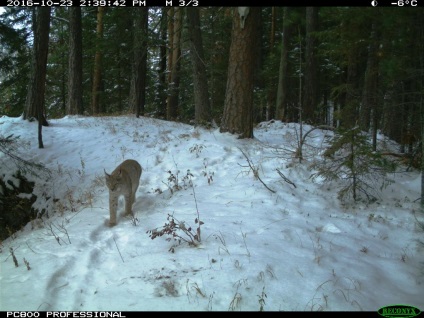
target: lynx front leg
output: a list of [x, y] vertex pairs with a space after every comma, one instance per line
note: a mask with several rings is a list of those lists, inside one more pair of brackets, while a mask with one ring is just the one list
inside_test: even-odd
[[109, 200], [110, 218], [109, 224], [112, 225], [110, 226], [116, 225], [117, 212], [118, 202], [118, 198], [114, 197], [110, 194]]

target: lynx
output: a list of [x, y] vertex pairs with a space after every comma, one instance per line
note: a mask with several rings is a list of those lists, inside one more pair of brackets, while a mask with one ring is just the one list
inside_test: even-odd
[[125, 215], [133, 215], [132, 210], [132, 205], [134, 204], [136, 197], [136, 192], [138, 188], [140, 179], [142, 172], [142, 168], [137, 161], [130, 159], [121, 163], [111, 174], [105, 173], [106, 184], [109, 190], [109, 200], [110, 218], [109, 222], [110, 226], [116, 225], [118, 200], [121, 195], [123, 195], [125, 199]]

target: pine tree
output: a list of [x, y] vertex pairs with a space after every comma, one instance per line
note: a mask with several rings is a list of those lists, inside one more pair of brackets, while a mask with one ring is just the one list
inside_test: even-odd
[[238, 7], [233, 10], [233, 27], [231, 36], [232, 40], [230, 50], [227, 84], [224, 111], [220, 131], [236, 134], [241, 138], [253, 138], [253, 97], [254, 73], [257, 33], [257, 24], [260, 12], [260, 8], [254, 7]]
[[365, 198], [369, 201], [373, 201], [377, 199], [379, 195], [378, 189], [382, 190], [386, 186], [391, 182], [387, 177], [387, 172], [394, 171], [395, 165], [384, 157], [378, 152], [373, 152], [370, 140], [369, 135], [361, 131], [357, 125], [352, 128], [345, 130], [339, 129], [336, 133], [324, 155], [324, 161], [315, 163], [311, 166], [319, 171], [312, 178], [322, 177], [326, 183], [336, 180], [342, 181], [341, 187], [338, 192], [338, 197], [341, 201], [352, 197], [354, 201]]
[[83, 100], [83, 87], [82, 78], [83, 74], [82, 49], [82, 34], [81, 11], [81, 7], [71, 7], [69, 10], [69, 23], [70, 29], [69, 36], [70, 34], [69, 43], [69, 67], [68, 90], [68, 97], [66, 109], [66, 114], [82, 114], [83, 106], [82, 102]]
[[96, 46], [96, 51], [94, 61], [93, 81], [92, 88], [92, 97], [91, 106], [93, 114], [97, 114], [101, 112], [101, 100], [100, 102], [102, 75], [102, 50], [100, 47], [100, 43], [103, 39], [103, 32], [104, 27], [103, 20], [105, 11], [105, 7], [98, 7], [97, 12], [97, 18], [96, 37], [97, 41]]
[[139, 8], [134, 8], [135, 12], [133, 14], [133, 31], [134, 35], [133, 44], [133, 52], [132, 75], [130, 95], [130, 99], [131, 107], [135, 112], [137, 119], [140, 115], [144, 115], [146, 99], [147, 56], [148, 23], [148, 9], [143, 7]]
[[194, 95], [195, 107], [195, 120], [196, 124], [207, 124], [211, 118], [209, 97], [205, 63], [204, 60], [204, 55], [203, 44], [200, 26], [199, 8], [195, 7], [187, 7], [186, 10], [187, 23], [189, 36], [190, 54], [193, 70]]

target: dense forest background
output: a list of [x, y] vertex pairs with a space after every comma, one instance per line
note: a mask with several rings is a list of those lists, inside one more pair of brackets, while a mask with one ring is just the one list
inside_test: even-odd
[[40, 123], [48, 126], [48, 118], [56, 118], [71, 114], [99, 115], [127, 113], [205, 125], [215, 123], [222, 129], [248, 139], [253, 136], [254, 123], [272, 119], [345, 129], [356, 127], [371, 134], [375, 150], [376, 136], [379, 131], [401, 144], [400, 152], [420, 158], [419, 142], [422, 138], [424, 85], [424, 24], [422, 8], [326, 7], [205, 7], [180, 8], [176, 7], [124, 8], [6, 7], [0, 17], [0, 90], [0, 114], [41, 119]]

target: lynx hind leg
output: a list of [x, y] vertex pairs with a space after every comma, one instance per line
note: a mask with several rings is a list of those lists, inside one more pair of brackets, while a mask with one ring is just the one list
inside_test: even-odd
[[133, 196], [134, 200], [133, 203], [135, 202], [136, 198], [136, 193], [138, 189], [140, 181], [140, 179], [137, 179], [135, 183], [134, 191]]
[[131, 206], [135, 203], [136, 197], [136, 190], [132, 192], [131, 193], [131, 197], [130, 195], [131, 199], [131, 203], [130, 201]]
[[132, 194], [132, 202], [130, 203], [134, 204], [136, 200], [136, 193], [138, 188], [138, 184], [137, 186]]
[[125, 195], [125, 215], [133, 215], [132, 208], [132, 204], [134, 203], [133, 198], [134, 198], [134, 194], [129, 194], [131, 195]]

